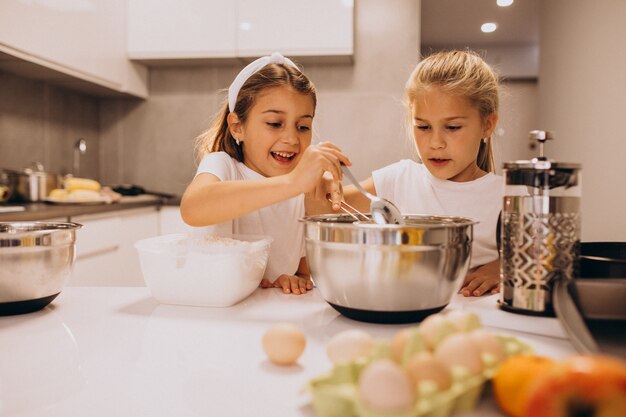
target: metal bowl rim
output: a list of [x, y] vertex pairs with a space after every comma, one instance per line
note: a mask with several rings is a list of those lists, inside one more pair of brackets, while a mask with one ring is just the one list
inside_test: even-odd
[[338, 216], [348, 216], [345, 214], [320, 214], [302, 217], [299, 221], [306, 224], [314, 224], [321, 227], [334, 228], [369, 229], [396, 230], [418, 227], [431, 229], [440, 228], [452, 228], [477, 225], [479, 222], [471, 218], [459, 216], [442, 216], [430, 215], [408, 214], [402, 215], [403, 219], [417, 220], [421, 219], [428, 220], [452, 220], [452, 222], [430, 223], [412, 225], [408, 224], [401, 225], [395, 224], [355, 223], [357, 222], [329, 222], [321, 221], [325, 218], [335, 218]]
[[0, 227], [7, 225], [12, 228], [27, 228], [35, 226], [37, 228], [33, 230], [25, 230], [3, 231], [0, 229], [0, 240], [7, 238], [13, 239], [17, 236], [32, 235], [43, 235], [53, 233], [59, 231], [71, 231], [79, 229], [83, 227], [82, 224], [71, 222], [50, 222], [28, 221], [23, 222], [0, 222]]

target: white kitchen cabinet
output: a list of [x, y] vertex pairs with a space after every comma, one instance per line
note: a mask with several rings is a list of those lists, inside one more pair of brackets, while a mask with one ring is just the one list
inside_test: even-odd
[[138, 256], [134, 245], [137, 240], [159, 235], [159, 212], [157, 207], [141, 208], [118, 211], [94, 215], [71, 217], [71, 221], [82, 224], [84, 228], [77, 230], [76, 249], [76, 261], [69, 285], [78, 286], [141, 286], [145, 285], [141, 271]]
[[126, 56], [126, 0], [66, 1], [47, 1], [2, 0], [0, 4], [0, 55], [3, 55], [1, 68], [22, 75], [67, 83], [73, 78], [113, 91], [140, 97], [147, 97], [147, 68], [129, 61]]
[[222, 58], [235, 57], [236, 43], [235, 35], [236, 27], [236, 8], [238, 4], [234, 1], [211, 0], [128, 0], [128, 19], [127, 48], [129, 59], [188, 59], [214, 57]]
[[246, 58], [269, 54], [276, 51], [292, 57], [348, 57], [353, 55], [354, 0], [318, 0], [314, 1], [294, 0], [236, 0], [230, 1], [210, 0], [128, 0], [128, 36], [127, 45], [129, 58], [151, 63], [180, 59]]
[[238, 18], [237, 47], [238, 55], [243, 57], [267, 55], [278, 50], [286, 56], [349, 56], [353, 54], [353, 0], [319, 0], [315, 1], [293, 0], [238, 0]]
[[160, 211], [159, 218], [160, 223], [159, 230], [160, 235], [179, 233], [191, 234], [194, 229], [183, 222], [180, 213], [180, 206], [163, 206]]

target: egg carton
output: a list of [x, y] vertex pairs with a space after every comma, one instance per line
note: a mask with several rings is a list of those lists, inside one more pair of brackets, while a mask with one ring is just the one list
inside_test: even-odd
[[[309, 381], [306, 388], [311, 394], [313, 407], [318, 417], [447, 417], [454, 413], [470, 411], [475, 408], [480, 398], [486, 382], [494, 377], [499, 364], [494, 357], [486, 353], [482, 353], [483, 369], [479, 375], [472, 375], [466, 368], [458, 366], [451, 369], [452, 385], [446, 390], [439, 390], [433, 381], [422, 381], [416, 388], [416, 400], [412, 408], [403, 412], [383, 412], [372, 409], [360, 399], [358, 392], [358, 383], [360, 375], [364, 368], [373, 361], [384, 358], [391, 359], [390, 342], [380, 340], [372, 353], [366, 357], [334, 365], [332, 370]], [[506, 357], [533, 352], [530, 347], [515, 337], [504, 335], [496, 335], [502, 343]]]

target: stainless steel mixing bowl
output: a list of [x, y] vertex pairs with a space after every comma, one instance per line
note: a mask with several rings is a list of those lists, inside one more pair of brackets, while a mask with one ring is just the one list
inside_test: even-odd
[[38, 310], [46, 306], [59, 294], [69, 278], [75, 258], [75, 231], [82, 226], [75, 223], [53, 222], [0, 222], [0, 315], [22, 314]]
[[330, 214], [302, 218], [305, 224], [306, 254], [311, 276], [324, 299], [334, 308], [347, 317], [363, 321], [385, 323], [415, 322], [443, 309], [461, 286], [469, 267], [474, 220], [460, 217], [404, 215], [405, 225], [384, 225], [359, 222], [347, 214]]

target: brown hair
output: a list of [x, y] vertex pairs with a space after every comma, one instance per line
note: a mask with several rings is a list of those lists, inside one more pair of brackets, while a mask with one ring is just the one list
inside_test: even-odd
[[[250, 110], [254, 104], [255, 100], [259, 93], [268, 88], [283, 86], [289, 87], [300, 93], [308, 95], [312, 98], [314, 107], [316, 103], [316, 91], [312, 82], [299, 70], [291, 65], [277, 64], [268, 64], [255, 73], [246, 80], [239, 91], [235, 105], [234, 112], [242, 123], [246, 122]], [[229, 112], [227, 97], [211, 126], [211, 127], [196, 138], [196, 151], [199, 157], [211, 152], [223, 151], [239, 162], [243, 162], [243, 143], [238, 145], [229, 130], [227, 119]]]
[[[409, 105], [429, 86], [436, 85], [444, 91], [467, 98], [478, 111], [484, 123], [491, 114], [497, 113], [499, 104], [499, 85], [498, 78], [493, 70], [477, 53], [470, 51], [453, 50], [436, 53], [425, 58], [417, 66], [409, 78], [406, 85], [406, 97]], [[487, 172], [495, 172], [495, 166], [491, 141], [491, 137], [482, 139], [476, 160], [478, 167]]]

